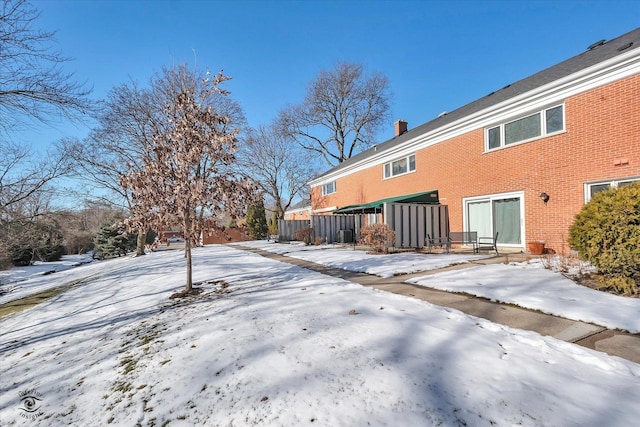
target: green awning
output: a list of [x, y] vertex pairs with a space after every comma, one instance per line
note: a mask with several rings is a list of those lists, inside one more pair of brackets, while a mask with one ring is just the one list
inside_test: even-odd
[[406, 195], [387, 198], [365, 204], [345, 206], [334, 211], [333, 214], [354, 214], [377, 213], [381, 212], [384, 204], [387, 203], [405, 203], [428, 204], [439, 204], [438, 189], [430, 191]]

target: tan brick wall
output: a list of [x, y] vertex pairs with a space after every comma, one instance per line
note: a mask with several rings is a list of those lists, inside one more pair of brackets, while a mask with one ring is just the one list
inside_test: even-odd
[[[334, 206], [339, 207], [378, 200], [383, 198], [435, 189], [439, 190], [441, 204], [449, 205], [451, 230], [463, 230], [462, 198], [514, 191], [524, 191], [526, 240], [545, 240], [548, 246], [559, 252], [568, 250], [566, 244], [568, 229], [575, 215], [584, 204], [584, 182], [636, 176], [640, 176], [640, 75], [636, 75], [572, 97], [565, 100], [565, 132], [484, 154], [484, 130], [480, 129], [422, 150], [416, 153], [416, 172], [386, 180], [382, 179], [382, 164], [337, 180], [337, 193], [321, 198], [319, 187], [313, 189], [313, 209]], [[546, 206], [539, 197], [540, 192], [547, 192], [551, 198]]]
[[310, 220], [311, 218], [310, 213], [310, 209], [306, 209], [302, 211], [297, 211], [286, 213], [284, 215], [284, 219], [287, 220]]

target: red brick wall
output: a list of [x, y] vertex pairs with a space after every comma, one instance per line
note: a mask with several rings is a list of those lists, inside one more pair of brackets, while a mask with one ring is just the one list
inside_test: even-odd
[[[324, 197], [320, 196], [321, 187], [312, 188], [314, 209], [335, 206], [339, 207], [378, 200], [383, 198], [435, 189], [439, 190], [441, 203], [449, 206], [451, 230], [463, 230], [462, 198], [516, 191], [524, 191], [525, 225], [525, 241], [545, 240], [548, 246], [559, 252], [567, 250], [566, 241], [569, 227], [575, 215], [584, 204], [584, 182], [636, 176], [640, 176], [640, 75], [636, 75], [572, 97], [565, 100], [565, 132], [492, 152], [484, 153], [484, 130], [479, 129], [416, 152], [416, 172], [386, 180], [382, 179], [382, 165], [378, 165], [337, 180], [337, 193]], [[550, 194], [550, 201], [545, 205], [539, 197], [541, 191]]]
[[227, 228], [224, 232], [217, 230], [206, 230], [203, 234], [203, 244], [207, 245], [210, 244], [223, 244], [242, 241], [246, 241], [251, 240], [247, 233], [245, 229]]

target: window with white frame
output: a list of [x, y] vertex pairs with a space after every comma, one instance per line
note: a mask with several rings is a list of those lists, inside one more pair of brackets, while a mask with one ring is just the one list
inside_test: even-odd
[[633, 184], [635, 182], [640, 182], [640, 177], [634, 177], [630, 178], [624, 178], [617, 180], [611, 180], [585, 184], [585, 203], [589, 202], [594, 195], [599, 192], [607, 190], [611, 188], [617, 188]]
[[416, 164], [415, 155], [413, 154], [384, 164], [384, 179], [389, 178], [405, 174], [412, 172], [416, 170]]
[[322, 195], [325, 196], [336, 192], [336, 182], [334, 181], [331, 182], [326, 184], [325, 183], [322, 187]]
[[525, 241], [524, 206], [524, 192], [519, 192], [496, 194], [463, 198], [463, 215], [465, 227], [465, 231], [475, 231], [479, 237], [491, 237], [498, 234], [498, 244], [506, 246], [521, 247]]
[[545, 109], [518, 119], [503, 123], [486, 129], [485, 134], [485, 146], [487, 151], [505, 147], [513, 144], [531, 140], [563, 131], [565, 130], [564, 109], [564, 105], [560, 105]]

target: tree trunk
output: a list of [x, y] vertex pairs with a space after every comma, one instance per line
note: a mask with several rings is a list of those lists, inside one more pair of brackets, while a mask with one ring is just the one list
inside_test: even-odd
[[190, 293], [192, 290], [192, 268], [191, 245], [191, 238], [185, 238], [185, 255], [187, 263], [187, 277], [186, 282], [185, 293]]
[[146, 229], [140, 228], [138, 230], [137, 241], [136, 252], [136, 256], [140, 256], [145, 255], [146, 233]]

